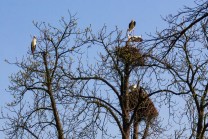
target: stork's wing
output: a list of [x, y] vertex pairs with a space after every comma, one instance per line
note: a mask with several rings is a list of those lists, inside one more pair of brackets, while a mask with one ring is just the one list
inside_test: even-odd
[[32, 51], [33, 44], [33, 40], [31, 43], [31, 49]]
[[129, 30], [131, 27], [131, 21], [129, 24]]

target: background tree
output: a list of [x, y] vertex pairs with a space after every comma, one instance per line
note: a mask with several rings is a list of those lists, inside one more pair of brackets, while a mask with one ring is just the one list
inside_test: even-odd
[[37, 39], [38, 41], [36, 50], [33, 57], [30, 50], [27, 56], [13, 63], [7, 62], [20, 68], [18, 72], [10, 76], [11, 84], [9, 87], [9, 91], [14, 98], [12, 102], [7, 105], [7, 109], [10, 114], [2, 113], [1, 119], [6, 119], [5, 125], [2, 129], [10, 139], [15, 138], [15, 139], [20, 138], [57, 138], [61, 139], [68, 138], [81, 138], [86, 137], [93, 138], [93, 131], [88, 127], [93, 123], [93, 119], [86, 119], [83, 113], [82, 113], [84, 109], [87, 113], [87, 106], [82, 102], [77, 105], [79, 101], [78, 99], [73, 99], [69, 97], [64, 97], [66, 93], [69, 94], [72, 92], [71, 86], [74, 84], [70, 80], [66, 80], [63, 76], [62, 70], [70, 68], [72, 61], [72, 53], [77, 53], [79, 48], [82, 44], [78, 43], [79, 36], [85, 35], [85, 31], [81, 32], [77, 27], [77, 19], [73, 16], [70, 15], [69, 21], [66, 21], [63, 17], [60, 21], [60, 27], [54, 27], [49, 24], [44, 23], [33, 23], [39, 31], [40, 35]]
[[[156, 67], [163, 68], [164, 74], [169, 76], [169, 82], [166, 77], [166, 86], [165, 90], [172, 96], [171, 94], [180, 95], [185, 101], [185, 105], [180, 107], [183, 108], [183, 112], [178, 115], [177, 112], [173, 113], [173, 117], [181, 117], [177, 121], [179, 124], [181, 129], [176, 132], [175, 138], [195, 138], [200, 139], [204, 138], [208, 136], [206, 132], [208, 127], [207, 118], [208, 110], [207, 112], [208, 99], [207, 90], [208, 92], [207, 73], [207, 66], [208, 59], [207, 54], [208, 38], [207, 34], [208, 20], [208, 1], [196, 1], [196, 7], [193, 8], [185, 7], [184, 10], [180, 11], [175, 15], [170, 15], [164, 19], [169, 24], [169, 28], [165, 29], [161, 32], [157, 32], [158, 36], [155, 39], [154, 45], [156, 50], [158, 51], [155, 57], [158, 62]], [[186, 122], [187, 126], [182, 127]], [[185, 121], [179, 120], [181, 119], [185, 119]]]

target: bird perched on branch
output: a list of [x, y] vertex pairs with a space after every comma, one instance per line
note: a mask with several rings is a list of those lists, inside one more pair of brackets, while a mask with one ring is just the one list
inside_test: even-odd
[[131, 22], [129, 24], [128, 32], [130, 32], [135, 28], [136, 24], [137, 23], [133, 20], [131, 20]]
[[36, 44], [37, 40], [35, 36], [34, 35], [31, 43], [31, 51], [34, 56], [34, 52], [36, 48]]

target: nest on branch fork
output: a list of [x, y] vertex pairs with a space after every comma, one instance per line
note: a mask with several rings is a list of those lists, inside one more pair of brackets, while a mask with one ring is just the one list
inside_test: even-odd
[[136, 119], [139, 121], [143, 120], [148, 121], [150, 121], [158, 116], [158, 111], [154, 105], [154, 104], [150, 98], [149, 97], [147, 93], [147, 92], [140, 88], [141, 89], [136, 89], [133, 91], [129, 92], [129, 107], [131, 111], [137, 110], [136, 115]]
[[135, 47], [131, 46], [126, 46], [124, 47], [116, 47], [116, 50], [115, 51], [117, 56], [119, 60], [123, 62], [125, 64], [129, 64], [131, 66], [144, 66], [147, 60], [147, 56], [146, 58], [145, 56], [141, 51], [141, 50]]

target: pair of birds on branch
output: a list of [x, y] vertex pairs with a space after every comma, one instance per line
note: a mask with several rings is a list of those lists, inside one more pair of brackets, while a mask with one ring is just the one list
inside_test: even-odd
[[[31, 50], [33, 56], [36, 48], [37, 41], [36, 36], [33, 36], [33, 38], [31, 44]], [[129, 24], [129, 27], [127, 31], [130, 32], [132, 32], [136, 25], [136, 23], [133, 19]], [[138, 36], [131, 36], [133, 37], [132, 40], [133, 38], [136, 39], [136, 37], [140, 37]]]

